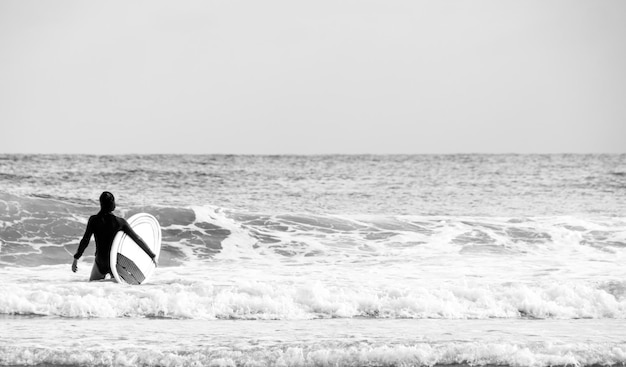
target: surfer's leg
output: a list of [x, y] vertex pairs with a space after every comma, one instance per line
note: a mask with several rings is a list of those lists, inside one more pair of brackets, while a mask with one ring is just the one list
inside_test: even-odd
[[92, 281], [97, 280], [101, 280], [105, 278], [106, 274], [102, 274], [99, 270], [99, 269], [96, 263], [94, 263], [93, 266], [90, 278], [89, 280]]

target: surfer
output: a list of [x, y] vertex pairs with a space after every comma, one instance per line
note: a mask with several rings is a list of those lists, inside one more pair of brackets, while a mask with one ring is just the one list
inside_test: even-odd
[[89, 281], [105, 279], [106, 274], [111, 274], [110, 261], [110, 253], [113, 240], [118, 231], [124, 231], [131, 238], [149, 255], [156, 266], [155, 255], [152, 251], [130, 226], [126, 220], [116, 216], [112, 213], [116, 207], [114, 197], [112, 193], [106, 191], [101, 194], [99, 199], [101, 209], [99, 213], [90, 217], [83, 237], [80, 243], [72, 264], [72, 271], [76, 273], [78, 260], [82, 255], [90, 241], [92, 234], [95, 238], [96, 245], [95, 260]]

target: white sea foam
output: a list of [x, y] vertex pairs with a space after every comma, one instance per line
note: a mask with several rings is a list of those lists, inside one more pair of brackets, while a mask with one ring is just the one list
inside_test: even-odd
[[334, 346], [318, 345], [308, 347], [248, 348], [241, 350], [234, 348], [208, 348], [180, 350], [129, 349], [123, 350], [103, 350], [92, 348], [86, 350], [56, 349], [41, 347], [12, 347], [0, 346], [0, 364], [16, 366], [29, 365], [126, 366], [312, 366], [424, 366], [462, 364], [472, 366], [490, 365], [539, 367], [544, 366], [563, 366], [620, 365], [626, 362], [626, 347], [617, 345], [556, 345], [541, 343], [530, 346], [499, 343], [456, 343], [376, 346], [364, 343], [360, 344]]
[[[540, 321], [492, 319], [488, 320], [403, 320], [343, 319], [296, 321], [220, 321], [116, 319], [93, 319], [73, 320], [54, 318], [10, 318], [0, 320], [3, 332], [0, 336], [0, 365], [40, 364], [96, 366], [105, 365], [123, 366], [130, 365], [211, 365], [222, 362], [227, 365], [292, 366], [418, 366], [440, 364], [495, 365], [524, 366], [618, 364], [624, 361], [626, 334], [623, 320], [546, 320]], [[21, 336], [21, 343], [10, 342], [16, 339]]]
[[[258, 267], [221, 266], [207, 264], [194, 268], [178, 268], [160, 269], [152, 283], [139, 287], [125, 286], [110, 282], [69, 281], [72, 275], [54, 278], [61, 272], [69, 273], [69, 269], [56, 266], [43, 269], [2, 269], [0, 274], [5, 280], [0, 286], [0, 313], [62, 316], [75, 318], [86, 317], [154, 317], [204, 319], [300, 319], [342, 317], [474, 319], [479, 318], [517, 318], [522, 317], [566, 319], [571, 318], [626, 318], [625, 284], [617, 282], [600, 283], [596, 284], [583, 281], [569, 281], [565, 283], [506, 283], [494, 285], [443, 283], [423, 284], [410, 287], [405, 284], [378, 282], [368, 283], [364, 278], [340, 280], [350, 274], [340, 274], [340, 269], [329, 267], [312, 274], [318, 280], [298, 281], [297, 274], [290, 276], [288, 268], [277, 269], [264, 280], [258, 280], [262, 273]], [[212, 277], [206, 277], [207, 268], [211, 268]]]

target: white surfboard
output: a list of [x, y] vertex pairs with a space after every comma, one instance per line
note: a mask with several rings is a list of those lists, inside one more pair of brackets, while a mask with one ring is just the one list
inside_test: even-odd
[[[113, 241], [110, 254], [110, 265], [113, 276], [119, 283], [138, 284], [142, 284], [146, 282], [154, 272], [156, 267], [149, 255], [124, 232], [118, 232]], [[154, 253], [156, 255], [155, 260], [158, 262], [161, 246], [161, 229], [159, 224], [155, 217], [146, 213], [138, 213], [129, 218], [128, 222], [131, 227]]]

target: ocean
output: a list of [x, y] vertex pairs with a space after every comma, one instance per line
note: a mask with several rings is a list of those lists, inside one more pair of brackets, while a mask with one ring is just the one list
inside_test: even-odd
[[[0, 155], [0, 366], [566, 366], [626, 365], [626, 155], [334, 155], [312, 156], [149, 155], [100, 156], [86, 155]], [[132, 287], [110, 281], [88, 282], [95, 245], [92, 239], [74, 274], [70, 266], [89, 216], [99, 211], [98, 198], [102, 191], [112, 191], [117, 200], [116, 214], [126, 218], [137, 212], [149, 212], [161, 222], [163, 243], [157, 271], [147, 284]]]

